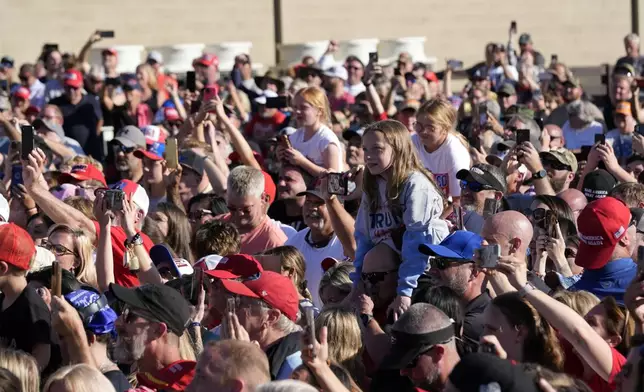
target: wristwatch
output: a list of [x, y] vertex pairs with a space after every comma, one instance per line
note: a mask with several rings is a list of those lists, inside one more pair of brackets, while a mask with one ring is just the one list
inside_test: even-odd
[[547, 174], [546, 170], [542, 169], [533, 174], [533, 178], [536, 179], [542, 179], [546, 177], [547, 175]]
[[363, 314], [365, 313], [359, 315], [360, 319], [364, 327], [367, 327], [370, 322], [374, 318], [372, 314]]

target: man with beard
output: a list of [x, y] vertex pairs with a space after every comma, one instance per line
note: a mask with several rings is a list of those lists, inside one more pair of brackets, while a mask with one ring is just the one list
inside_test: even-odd
[[455, 342], [455, 333], [452, 320], [440, 310], [432, 305], [424, 303], [418, 303], [412, 305], [394, 324], [391, 333], [393, 343], [381, 366], [381, 370], [399, 370], [401, 375], [408, 377], [416, 387], [428, 391], [442, 391], [447, 383], [449, 375], [460, 359]]
[[324, 273], [320, 263], [326, 258], [331, 257], [337, 260], [344, 260], [345, 256], [342, 244], [336, 235], [326, 203], [325, 194], [314, 189], [310, 189], [296, 195], [305, 198], [302, 210], [303, 221], [308, 227], [301, 230], [286, 241], [285, 245], [290, 245], [295, 247], [303, 254], [306, 265], [306, 273], [305, 277], [315, 305], [322, 306], [319, 296], [319, 284]]
[[546, 120], [544, 124], [554, 124], [562, 128], [569, 119], [568, 106], [574, 102], [581, 102], [583, 99], [583, 104], [587, 105], [587, 109], [591, 116], [595, 121], [604, 122], [604, 116], [597, 106], [583, 97], [584, 92], [579, 80], [574, 77], [562, 83], [565, 89], [564, 96], [564, 104], [557, 107]]
[[501, 168], [491, 165], [482, 163], [476, 164], [469, 170], [463, 169], [458, 172], [455, 177], [461, 181], [461, 206], [467, 211], [464, 216], [464, 225], [467, 230], [476, 232], [480, 232], [482, 224], [482, 217], [486, 199], [493, 198], [497, 200], [497, 211], [507, 187], [506, 178]]
[[232, 223], [239, 231], [241, 238], [241, 253], [248, 254], [256, 254], [268, 249], [283, 245], [287, 238], [279, 226], [272, 224], [267, 214], [270, 197], [265, 190], [265, 176], [259, 169], [247, 166], [239, 166], [230, 171], [227, 183], [227, 201], [229, 213], [222, 216], [223, 220]]
[[142, 160], [135, 155], [135, 151], [141, 149], [146, 150], [146, 138], [143, 132], [137, 126], [129, 125], [120, 129], [111, 143], [112, 151], [113, 167], [111, 171], [108, 168], [108, 184], [125, 179], [138, 183], [143, 176], [143, 169]]
[[123, 304], [122, 312], [116, 323], [118, 335], [114, 351], [114, 356], [118, 363], [135, 364], [138, 371], [136, 375], [139, 385], [155, 390], [174, 391], [183, 391], [193, 379], [196, 361], [182, 360], [180, 349], [180, 339], [191, 321], [190, 305], [179, 292], [167, 286], [159, 284], [149, 284], [133, 288], [127, 288], [112, 283], [110, 293]]
[[309, 173], [296, 166], [284, 164], [280, 169], [277, 187], [277, 201], [272, 204], [268, 212], [269, 217], [284, 224], [292, 226], [296, 230], [302, 230], [306, 226], [302, 218], [302, 209], [305, 198], [298, 193], [304, 192], [313, 181], [313, 179]]
[[548, 179], [555, 193], [559, 193], [570, 188], [570, 183], [574, 180], [578, 166], [577, 160], [574, 154], [570, 151], [564, 148], [558, 149], [540, 153], [539, 155], [541, 159], [543, 167], [547, 174]]
[[424, 244], [418, 248], [421, 252], [430, 256], [431, 273], [439, 278], [441, 284], [453, 290], [462, 300], [465, 316], [463, 327], [463, 336], [474, 343], [478, 342], [483, 330], [483, 312], [492, 298], [485, 288], [485, 276], [481, 270], [474, 265], [473, 258], [476, 249], [480, 248], [483, 238], [477, 234], [467, 231], [455, 231], [442, 241], [440, 245]]

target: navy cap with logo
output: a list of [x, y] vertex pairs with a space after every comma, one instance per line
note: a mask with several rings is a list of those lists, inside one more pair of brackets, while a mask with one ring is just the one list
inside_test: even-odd
[[457, 179], [469, 182], [476, 182], [480, 184], [488, 186], [497, 191], [504, 192], [506, 187], [499, 179], [492, 174], [491, 170], [500, 170], [500, 169], [488, 164], [475, 164], [470, 170], [464, 169], [458, 171], [456, 175]]
[[110, 291], [116, 298], [130, 307], [141, 311], [145, 314], [150, 316], [150, 320], [165, 323], [169, 330], [180, 336], [182, 335], [190, 321], [191, 317], [190, 305], [177, 290], [167, 286], [159, 284], [148, 284], [133, 288], [128, 288], [115, 284], [110, 284]]

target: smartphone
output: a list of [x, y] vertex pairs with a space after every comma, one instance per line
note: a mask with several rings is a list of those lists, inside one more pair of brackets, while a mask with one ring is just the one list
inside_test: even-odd
[[329, 173], [327, 177], [327, 193], [332, 194], [346, 196], [349, 194], [348, 187], [348, 178], [347, 173]]
[[500, 248], [498, 244], [492, 245], [486, 245], [476, 250], [476, 254], [478, 255], [479, 261], [478, 265], [482, 268], [495, 268], [498, 263], [498, 259], [500, 255]]
[[123, 207], [123, 201], [125, 197], [125, 193], [119, 189], [109, 189], [105, 190], [105, 194], [104, 199], [106, 203], [106, 208], [110, 210], [115, 212], [122, 211]]
[[121, 85], [121, 81], [120, 78], [116, 77], [117, 78], [108, 77], [110, 78], [105, 78], [105, 85], [108, 86], [119, 86]]
[[198, 299], [200, 288], [204, 287], [203, 286], [203, 280], [204, 276], [203, 273], [203, 269], [199, 268], [195, 268], [193, 273], [192, 278], [190, 302], [194, 304], [198, 304]]
[[483, 216], [486, 219], [495, 214], [496, 214], [497, 210], [497, 203], [498, 205], [496, 198], [487, 198], [484, 203], [484, 207]]
[[595, 144], [599, 143], [600, 144], [604, 145], [605, 143], [605, 134], [595, 134]]
[[58, 261], [54, 261], [52, 264], [51, 290], [51, 291], [54, 296], [61, 297], [62, 295], [62, 272], [61, 267]]
[[235, 298], [227, 298], [227, 301], [226, 312], [230, 314], [236, 314], [236, 305]]
[[369, 55], [369, 63], [373, 64], [377, 64], [379, 60], [378, 52], [370, 52]]
[[480, 112], [479, 115], [479, 124], [480, 126], [484, 126], [487, 124], [488, 118], [487, 112], [485, 107], [485, 109], [480, 109], [484, 111], [482, 112]]
[[22, 139], [21, 156], [23, 160], [27, 160], [34, 147], [34, 127], [30, 125], [21, 126]]
[[22, 166], [20, 165], [12, 165], [12, 172], [11, 183], [12, 187], [19, 184], [24, 184], [22, 174]]
[[288, 97], [286, 96], [278, 96], [280, 97], [276, 97], [266, 98], [266, 103], [265, 107], [267, 108], [276, 109], [281, 109], [285, 108], [289, 106]]
[[315, 332], [315, 322], [314, 307], [306, 307], [305, 310], [306, 332], [307, 336], [308, 344], [312, 344], [316, 341]]
[[576, 158], [577, 158], [578, 162], [587, 161], [589, 154], [592, 148], [592, 146], [582, 146], [579, 153], [575, 154]]
[[59, 49], [59, 45], [56, 43], [47, 43], [43, 45], [43, 51], [48, 52], [54, 51], [58, 51]]
[[517, 129], [516, 132], [516, 141], [517, 145], [528, 142], [530, 142], [530, 130], [528, 129]]
[[218, 96], [219, 90], [219, 86], [215, 84], [213, 84], [205, 87], [203, 93], [203, 97], [202, 101], [205, 102], [209, 101], [216, 98]]
[[189, 91], [194, 93], [196, 90], [196, 75], [194, 71], [188, 71], [186, 74], [186, 87]]
[[558, 238], [557, 231], [558, 220], [556, 214], [550, 210], [546, 210], [546, 214], [544, 218], [540, 224], [545, 231], [548, 236], [552, 238]]
[[98, 32], [101, 38], [113, 38], [115, 37], [115, 33], [114, 30], [107, 30], [103, 31], [100, 31]]
[[174, 169], [178, 168], [178, 152], [177, 139], [173, 137], [167, 139], [166, 144], [165, 157], [166, 163], [166, 167], [171, 168], [169, 169]]
[[463, 215], [463, 208], [460, 206], [454, 206], [453, 209], [455, 224], [457, 230], [464, 230]]
[[558, 55], [556, 54], [552, 54], [551, 57], [551, 63], [555, 64], [558, 63]]
[[455, 71], [461, 70], [462, 69], [464, 64], [463, 61], [452, 59], [451, 59], [447, 61], [447, 63], [448, 67]]
[[644, 136], [644, 124], [639, 124], [635, 126], [635, 132], [640, 135]]
[[286, 149], [288, 149], [292, 148], [292, 144], [291, 143], [288, 135], [279, 135], [278, 138], [278, 142], [280, 146]]
[[517, 25], [516, 21], [512, 21], [510, 27], [511, 32], [514, 34], [518, 33], [517, 32]]

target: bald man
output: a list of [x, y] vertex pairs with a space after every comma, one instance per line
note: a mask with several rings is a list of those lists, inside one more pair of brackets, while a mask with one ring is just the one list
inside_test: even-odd
[[195, 375], [187, 390], [189, 392], [203, 392], [215, 390], [222, 391], [253, 391], [260, 385], [271, 381], [268, 359], [265, 353], [255, 344], [237, 340], [223, 340], [207, 344], [197, 361]]
[[456, 349], [453, 324], [449, 317], [439, 309], [432, 305], [424, 303], [415, 303], [395, 322], [391, 332], [393, 343], [388, 354], [383, 361], [381, 369], [390, 370], [399, 370], [400, 374], [409, 378], [415, 386], [428, 391], [439, 391], [443, 390], [447, 382], [449, 374], [459, 361], [460, 357]]
[[561, 192], [557, 195], [569, 205], [573, 212], [575, 219], [575, 225], [577, 224], [577, 220], [581, 211], [585, 208], [588, 203], [587, 199], [583, 193], [576, 189], [570, 188]]
[[[510, 258], [527, 263], [527, 251], [533, 236], [533, 228], [532, 224], [523, 214], [516, 211], [503, 211], [489, 217], [485, 222], [481, 234], [484, 239], [484, 245], [499, 245], [501, 256]], [[488, 274], [489, 280], [496, 292], [514, 291], [509, 282], [504, 274], [496, 273]], [[549, 292], [550, 290], [543, 280], [530, 271], [528, 271], [528, 280], [536, 287], [545, 292]]]

